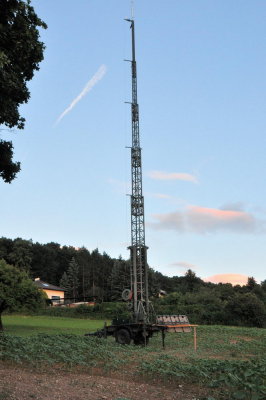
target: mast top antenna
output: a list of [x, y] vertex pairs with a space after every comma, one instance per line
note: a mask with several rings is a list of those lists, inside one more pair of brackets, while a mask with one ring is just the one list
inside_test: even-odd
[[131, 0], [131, 19], [134, 20], [134, 0]]

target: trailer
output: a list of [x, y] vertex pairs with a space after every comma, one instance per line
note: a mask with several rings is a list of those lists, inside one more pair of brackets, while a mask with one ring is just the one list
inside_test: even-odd
[[103, 328], [93, 333], [86, 334], [86, 336], [95, 336], [101, 338], [107, 338], [108, 336], [112, 336], [115, 338], [116, 342], [122, 345], [128, 345], [132, 343], [132, 342], [136, 345], [141, 345], [146, 346], [154, 333], [158, 333], [164, 331], [160, 327], [155, 324], [137, 323], [132, 322], [128, 321], [117, 321], [113, 320], [111, 325], [107, 325], [105, 324]]
[[118, 319], [113, 320], [111, 325], [104, 324], [104, 327], [95, 332], [86, 334], [85, 336], [91, 336], [108, 339], [106, 338], [110, 336], [113, 336], [118, 344], [124, 345], [128, 345], [132, 343], [136, 345], [147, 346], [151, 337], [155, 334], [161, 333], [162, 343], [163, 348], [165, 348], [165, 334], [168, 332], [191, 332], [193, 328], [194, 346], [194, 350], [197, 351], [197, 334], [196, 329], [198, 325], [192, 324], [189, 323], [187, 316], [183, 315], [158, 315], [154, 324], [142, 322], [136, 323], [129, 321]]

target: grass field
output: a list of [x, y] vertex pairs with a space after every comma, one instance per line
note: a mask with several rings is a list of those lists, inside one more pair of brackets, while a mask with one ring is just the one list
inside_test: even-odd
[[100, 320], [93, 320], [73, 318], [59, 317], [33, 316], [13, 315], [4, 315], [2, 318], [5, 331], [5, 334], [11, 334], [21, 336], [35, 335], [39, 333], [54, 334], [62, 334], [60, 333], [70, 334], [83, 335], [87, 332], [91, 332], [103, 327], [104, 321]]
[[[4, 322], [6, 329], [6, 334], [0, 336], [0, 353], [2, 360], [10, 362], [31, 364], [36, 368], [46, 365], [65, 365], [65, 368], [81, 368], [90, 372], [94, 369], [101, 370], [103, 374], [116, 373], [128, 380], [149, 378], [151, 381], [162, 382], [176, 386], [181, 385], [193, 385], [198, 387], [199, 398], [214, 399], [227, 399], [258, 400], [266, 398], [266, 329], [216, 326], [198, 326], [198, 351], [194, 351], [192, 333], [174, 333], [166, 335], [166, 350], [162, 349], [160, 336], [153, 337], [146, 348], [132, 345], [126, 346], [117, 345], [113, 338], [103, 339], [92, 337], [84, 337], [84, 333], [94, 330], [103, 326], [103, 321], [71, 319], [52, 317], [38, 317], [4, 316]], [[208, 393], [208, 397], [199, 397], [203, 392]]]

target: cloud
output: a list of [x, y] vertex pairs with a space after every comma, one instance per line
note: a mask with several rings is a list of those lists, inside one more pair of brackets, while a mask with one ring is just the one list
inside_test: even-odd
[[175, 262], [170, 264], [169, 266], [185, 270], [192, 269], [190, 270], [194, 270], [198, 268], [196, 265], [183, 261], [178, 261], [180, 262]]
[[240, 274], [236, 274], [232, 273], [233, 274], [228, 273], [226, 274], [220, 274], [214, 275], [204, 279], [205, 282], [220, 283], [230, 283], [233, 285], [245, 285], [247, 284], [248, 276]]
[[244, 209], [244, 204], [241, 202], [235, 202], [233, 203], [227, 203], [223, 205], [220, 209], [223, 210], [228, 210], [239, 211], [243, 211]]
[[161, 171], [151, 171], [147, 174], [151, 179], [160, 180], [180, 180], [187, 181], [195, 183], [198, 183], [198, 180], [196, 176], [188, 173], [180, 173], [174, 172], [170, 173]]
[[156, 198], [165, 199], [173, 199], [173, 196], [165, 194], [159, 193], [151, 193], [151, 196]]
[[189, 206], [184, 210], [170, 213], [153, 215], [153, 218], [158, 221], [156, 222], [149, 223], [149, 226], [154, 229], [163, 230], [174, 230], [178, 232], [191, 232], [201, 234], [223, 231], [226, 231], [240, 233], [253, 233], [259, 231], [264, 223], [263, 221], [259, 221], [251, 214], [244, 211], [228, 210], [207, 208], [198, 206]]
[[101, 80], [105, 74], [107, 70], [107, 68], [104, 64], [99, 67], [99, 68], [92, 78], [89, 80], [81, 92], [71, 103], [63, 112], [58, 118], [56, 122], [57, 125], [67, 113], [68, 114], [83, 97], [95, 86], [97, 82]]

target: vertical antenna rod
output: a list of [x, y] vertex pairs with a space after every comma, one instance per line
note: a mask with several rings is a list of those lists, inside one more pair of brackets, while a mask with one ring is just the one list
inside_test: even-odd
[[131, 0], [131, 20], [134, 20], [134, 0]]
[[127, 19], [130, 24], [132, 36], [132, 58], [131, 62], [132, 72], [132, 97], [131, 108], [132, 130], [131, 165], [131, 179], [132, 183], [131, 206], [131, 247], [130, 245], [131, 272], [133, 313], [136, 322], [149, 322], [148, 278], [147, 255], [147, 248], [145, 244], [145, 232], [144, 209], [144, 199], [142, 191], [142, 166], [139, 127], [139, 108], [137, 100], [137, 73], [135, 53], [135, 27], [133, 19]]

